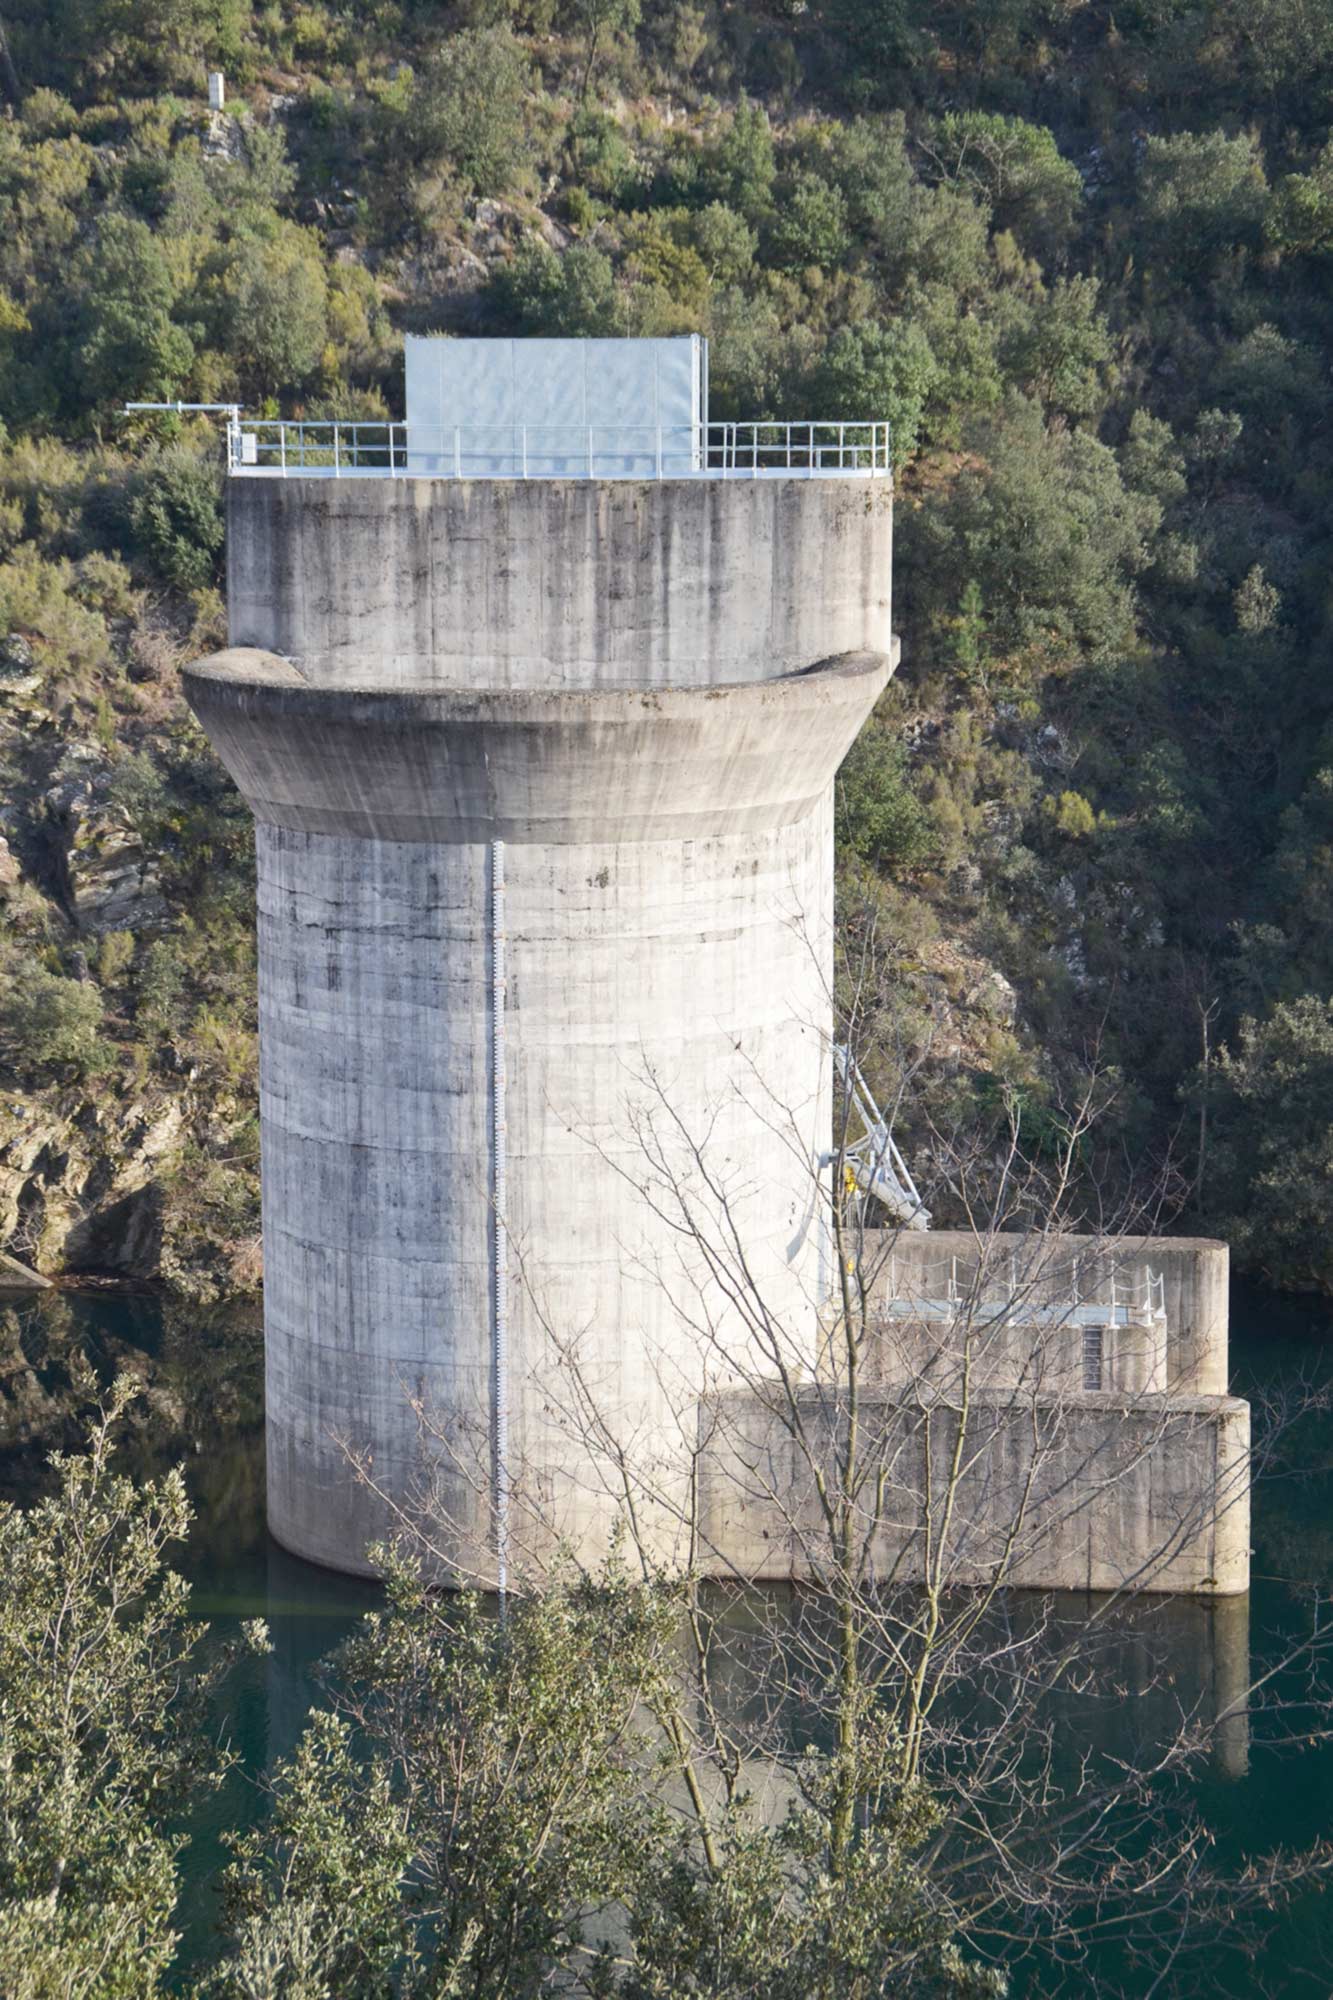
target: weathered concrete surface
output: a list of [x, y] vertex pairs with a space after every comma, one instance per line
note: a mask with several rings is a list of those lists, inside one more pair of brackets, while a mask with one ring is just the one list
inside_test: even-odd
[[[186, 671], [186, 694], [257, 817], [269, 1510], [277, 1539], [305, 1556], [350, 1569], [427, 1486], [451, 1524], [443, 1567], [490, 1575], [493, 1270], [491, 842], [506, 844], [509, 1379], [514, 1560], [563, 1531], [595, 1559], [625, 1498], [615, 1453], [632, 1447], [642, 1516], [663, 1556], [676, 1551], [699, 1387], [753, 1360], [751, 1328], [671, 1211], [671, 1183], [740, 1232], [756, 1285], [813, 1365], [822, 1255], [815, 1187], [831, 1124], [832, 776], [890, 673], [888, 494], [857, 482], [726, 484], [236, 481], [229, 490], [231, 636], [233, 649]], [[372, 1485], [355, 1481], [347, 1452], [366, 1458]]]
[[[610, 1437], [635, 1440], [645, 1480], [652, 1454], [667, 1457], [697, 1350], [676, 1316], [679, 1296], [698, 1314], [700, 1290], [669, 1224], [645, 1201], [655, 1120], [707, 1137], [711, 1166], [730, 1193], [759, 1284], [789, 1319], [812, 1318], [817, 1264], [810, 1167], [830, 1120], [824, 1028], [829, 950], [830, 815], [823, 805], [795, 825], [710, 840], [513, 846], [507, 852], [512, 1443], [518, 1503], [551, 1515], [590, 1552], [610, 1524], [609, 1472], [583, 1436], [569, 1342]], [[401, 1496], [421, 1471], [412, 1396], [448, 1431], [449, 1446], [432, 1454], [441, 1501], [479, 1537], [484, 1529], [490, 1380], [489, 981], [486, 848], [478, 843], [369, 843], [258, 826], [261, 1052], [270, 1512], [279, 1539], [321, 1560], [344, 1564], [389, 1520], [351, 1480], [336, 1438], [374, 1449], [375, 1475]], [[803, 1143], [798, 1152], [776, 1139], [770, 1123], [779, 1104]]]
[[353, 480], [236, 478], [228, 486], [228, 601], [230, 642], [294, 657], [317, 684], [555, 687], [698, 686], [770, 679], [839, 653], [891, 650], [892, 497], [888, 481]]
[[901, 1232], [874, 1237], [867, 1248], [867, 1268], [874, 1272], [874, 1293], [886, 1297], [891, 1288], [905, 1296], [934, 1297], [955, 1268], [959, 1289], [989, 1296], [1001, 1290], [1015, 1265], [1021, 1287], [1037, 1296], [1067, 1293], [1075, 1275], [1083, 1298], [1107, 1297], [1113, 1269], [1122, 1289], [1130, 1276], [1148, 1267], [1164, 1280], [1166, 1333], [1163, 1375], [1140, 1384], [1187, 1396], [1225, 1396], [1228, 1390], [1229, 1254], [1226, 1244], [1210, 1239], [1129, 1236], [1100, 1238], [1076, 1234], [1046, 1235], [935, 1230], [925, 1233]]
[[811, 814], [828, 793], [833, 774], [892, 670], [890, 657], [866, 653], [812, 663], [804, 672], [745, 686], [628, 691], [325, 688], [306, 685], [289, 663], [269, 654], [233, 648], [185, 669], [186, 695], [259, 820], [291, 830], [394, 842], [616, 843], [729, 836], [793, 823]]
[[[1227, 1596], [1249, 1588], [1249, 1411], [1246, 1403], [1223, 1397], [1123, 1397], [1107, 1392], [1064, 1395], [1054, 1402], [1028, 1392], [976, 1388], [965, 1405], [955, 1396], [866, 1394], [859, 1412], [861, 1463], [870, 1469], [865, 1495], [883, 1490], [883, 1506], [858, 1523], [880, 1577], [910, 1584], [923, 1578], [928, 1520], [937, 1541], [948, 1536], [942, 1573], [951, 1586], [983, 1586], [1000, 1577], [1011, 1586], [1044, 1590], [1147, 1591]], [[816, 1470], [832, 1479], [836, 1452], [846, 1449], [846, 1416], [836, 1397], [812, 1384], [799, 1398], [804, 1446], [775, 1405], [750, 1394], [719, 1395], [702, 1413], [701, 1506], [704, 1547], [744, 1578], [824, 1580], [832, 1573], [832, 1550], [816, 1490]], [[965, 1427], [958, 1475], [950, 1480], [960, 1424]]]

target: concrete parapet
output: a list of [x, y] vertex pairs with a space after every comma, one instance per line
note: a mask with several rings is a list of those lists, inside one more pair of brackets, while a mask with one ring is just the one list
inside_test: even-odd
[[335, 479], [230, 480], [227, 493], [229, 630], [232, 643], [294, 657], [317, 684], [555, 687], [682, 687], [758, 681], [797, 671], [830, 654], [891, 650], [892, 497], [889, 482], [501, 480]]

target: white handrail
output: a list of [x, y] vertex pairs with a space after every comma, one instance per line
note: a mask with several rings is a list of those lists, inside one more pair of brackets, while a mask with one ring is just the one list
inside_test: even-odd
[[[1108, 1278], [1098, 1278], [1089, 1289], [1083, 1282], [1083, 1258], [1075, 1254], [1064, 1278], [1049, 1288], [1041, 1281], [1052, 1274], [1034, 1265], [1025, 1285], [1020, 1287], [1016, 1253], [1011, 1250], [999, 1293], [984, 1284], [985, 1268], [980, 1262], [970, 1281], [961, 1283], [956, 1254], [921, 1273], [922, 1293], [898, 1294], [896, 1259], [891, 1258], [887, 1308], [898, 1313], [908, 1309], [928, 1318], [932, 1312], [950, 1313], [966, 1300], [979, 1311], [1005, 1309], [1005, 1317], [1017, 1324], [1125, 1325], [1166, 1319], [1165, 1276], [1146, 1265], [1125, 1267], [1112, 1263]], [[858, 1148], [846, 1148], [849, 1163]]]
[[890, 425], [879, 421], [722, 422], [670, 427], [647, 425], [412, 425], [388, 420], [318, 421], [248, 418], [228, 406], [228, 465], [231, 472], [248, 476], [309, 476], [593, 478], [891, 477]]

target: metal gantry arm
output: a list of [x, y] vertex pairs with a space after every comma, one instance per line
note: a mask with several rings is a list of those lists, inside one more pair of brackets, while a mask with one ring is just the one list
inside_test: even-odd
[[863, 1138], [846, 1144], [841, 1155], [860, 1192], [879, 1201], [895, 1221], [910, 1229], [928, 1230], [930, 1218], [903, 1157], [848, 1046], [834, 1044], [834, 1059], [838, 1075], [863, 1125]]

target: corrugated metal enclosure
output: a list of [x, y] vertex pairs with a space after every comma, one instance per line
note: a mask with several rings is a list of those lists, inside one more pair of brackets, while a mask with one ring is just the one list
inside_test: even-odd
[[651, 339], [482, 339], [408, 336], [406, 343], [406, 407], [409, 473], [463, 477], [587, 477], [590, 460], [597, 477], [653, 477], [663, 453], [672, 471], [698, 470], [702, 426], [707, 420], [707, 342], [699, 335]]

